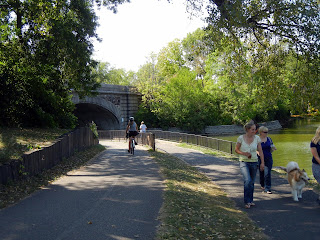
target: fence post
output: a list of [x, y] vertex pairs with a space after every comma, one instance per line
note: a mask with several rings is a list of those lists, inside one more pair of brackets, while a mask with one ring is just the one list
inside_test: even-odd
[[151, 135], [152, 137], [151, 136], [152, 142], [152, 147], [154, 152], [155, 150], [155, 134], [152, 133]]

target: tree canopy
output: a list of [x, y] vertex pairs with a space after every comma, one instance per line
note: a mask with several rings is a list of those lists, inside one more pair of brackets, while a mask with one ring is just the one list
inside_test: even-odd
[[94, 11], [96, 7], [104, 7], [116, 13], [117, 6], [130, 0], [0, 0], [0, 126], [15, 126], [73, 127], [77, 121], [73, 114], [74, 106], [71, 101], [70, 91], [77, 91], [81, 97], [92, 94], [100, 83], [135, 85], [143, 95], [138, 117], [149, 122], [148, 126], [177, 127], [194, 132], [200, 131], [207, 125], [241, 123], [251, 118], [261, 121], [289, 118], [290, 114], [297, 114], [320, 108], [320, 97], [313, 92], [320, 92], [320, 35], [320, 25], [319, 0], [265, 0], [261, 1], [221, 0], [186, 0], [188, 7], [196, 11], [202, 7], [208, 10], [207, 28], [197, 30], [181, 40], [175, 39], [157, 53], [152, 53], [149, 60], [136, 73], [114, 68], [108, 63], [98, 63], [92, 59], [93, 48], [92, 39], [98, 39], [96, 32], [98, 21]]
[[260, 39], [260, 43], [246, 38], [239, 40], [227, 34], [214, 39], [212, 29], [197, 30], [181, 40], [176, 39], [165, 47], [138, 71], [136, 84], [143, 95], [143, 102], [138, 116], [151, 124], [154, 123], [163, 127], [176, 127], [194, 132], [201, 132], [205, 126], [220, 124], [244, 123], [249, 119], [255, 119], [256, 121], [285, 120], [289, 118], [291, 114], [307, 113], [309, 108], [320, 109], [320, 97], [313, 93], [320, 90], [319, 78], [320, 64], [319, 58], [312, 58], [308, 55], [297, 52], [295, 48], [289, 48], [286, 41], [278, 41], [270, 42], [268, 38]]
[[96, 29], [98, 24], [94, 9], [94, 4], [116, 11], [117, 5], [128, 1], [124, 0], [95, 1], [83, 0], [66, 1], [54, 0], [0, 0], [0, 18], [1, 24], [0, 35], [0, 124], [9, 126], [26, 125], [73, 127], [76, 120], [72, 113], [74, 107], [70, 100], [69, 94], [71, 89], [83, 96], [91, 93], [98, 85], [90, 70], [97, 64], [91, 58], [93, 50], [92, 39], [97, 38]]
[[[209, 28], [213, 28], [217, 32], [230, 35], [238, 39], [249, 38], [253, 38], [262, 44], [261, 40], [266, 39], [272, 41], [279, 39], [286, 42], [296, 49], [296, 51], [313, 56], [319, 57], [320, 51], [320, 22], [319, 1], [315, 0], [295, 0], [291, 1], [285, 0], [252, 0], [248, 1], [238, 0], [208, 0], [206, 8], [208, 12], [208, 16], [206, 20]], [[207, 2], [199, 0], [187, 0], [188, 5], [196, 10]]]

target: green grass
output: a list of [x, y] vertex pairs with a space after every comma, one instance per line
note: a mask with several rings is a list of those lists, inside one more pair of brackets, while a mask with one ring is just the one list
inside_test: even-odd
[[[202, 152], [206, 154], [209, 154], [217, 156], [217, 157], [226, 159], [231, 160], [238, 161], [238, 157], [234, 155], [229, 154], [214, 150], [206, 148], [200, 146], [192, 145], [184, 143], [181, 143], [177, 146], [188, 148], [197, 150]], [[308, 187], [318, 194], [320, 194], [320, 184], [314, 179], [312, 179], [308, 182], [307, 187]], [[287, 178], [286, 172], [280, 169], [274, 168], [272, 169], [273, 173], [282, 178], [288, 179]]]
[[31, 129], [7, 128], [0, 128], [0, 164], [9, 163], [10, 161], [20, 159], [23, 153], [30, 150], [35, 149], [39, 149], [42, 147], [50, 145], [56, 139], [63, 134], [69, 131], [68, 129], [39, 129], [35, 128]]
[[6, 207], [15, 203], [31, 194], [36, 191], [48, 185], [53, 181], [57, 179], [62, 176], [66, 175], [69, 171], [77, 169], [82, 166], [91, 159], [99, 153], [105, 149], [105, 147], [101, 145], [95, 145], [83, 151], [75, 153], [72, 157], [65, 159], [51, 169], [43, 171], [39, 174], [35, 176], [29, 177], [25, 179], [9, 183], [5, 185], [0, 185], [0, 209]]
[[239, 158], [237, 156], [226, 153], [225, 153], [221, 151], [216, 150], [203, 147], [195, 145], [193, 145], [185, 143], [179, 143], [178, 146], [181, 147], [188, 148], [200, 151], [206, 154], [217, 156], [217, 157], [234, 161], [239, 161]]
[[207, 176], [196, 169], [177, 158], [170, 155], [158, 152], [150, 152], [159, 165], [162, 173], [165, 179], [166, 187], [164, 194], [164, 204], [159, 217], [162, 223], [159, 227], [156, 240], [169, 239], [189, 239], [191, 240], [200, 239], [267, 239], [258, 226], [243, 212], [237, 208], [234, 202], [227, 197], [226, 193], [213, 183]]

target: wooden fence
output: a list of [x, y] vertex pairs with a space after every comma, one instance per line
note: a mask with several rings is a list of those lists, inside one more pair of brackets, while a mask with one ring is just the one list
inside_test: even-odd
[[[99, 130], [98, 133], [99, 135], [99, 139], [114, 139], [125, 140], [126, 138], [125, 130]], [[154, 151], [155, 149], [155, 138], [154, 134], [150, 132], [145, 132], [147, 133], [141, 133], [135, 137], [138, 144], [146, 145], [150, 146]]]
[[98, 144], [99, 140], [95, 137], [93, 133], [89, 127], [83, 127], [70, 132], [63, 135], [59, 138], [51, 145], [38, 150], [29, 151], [22, 156], [22, 160], [11, 161], [10, 163], [6, 164], [0, 165], [0, 184], [5, 184], [9, 181], [13, 181], [24, 177], [31, 176], [38, 174], [42, 171], [46, 169], [50, 169], [58, 163], [63, 159], [72, 156], [76, 152], [81, 151], [90, 146]]

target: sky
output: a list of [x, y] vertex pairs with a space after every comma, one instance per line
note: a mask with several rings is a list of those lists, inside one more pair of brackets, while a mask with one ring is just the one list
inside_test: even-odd
[[148, 58], [152, 52], [157, 53], [170, 42], [177, 38], [181, 40], [186, 37], [188, 33], [194, 32], [197, 28], [204, 27], [205, 23], [199, 17], [190, 19], [190, 14], [186, 12], [186, 8], [184, 4], [185, 0], [173, 0], [172, 3], [168, 3], [167, 0], [132, 0], [132, 2], [120, 5], [116, 14], [104, 8], [96, 12], [100, 26], [97, 29], [97, 33], [103, 42], [94, 41], [94, 59], [103, 62], [108, 62], [112, 67], [119, 68], [123, 68], [127, 71], [137, 71], [139, 67], [146, 63]]

